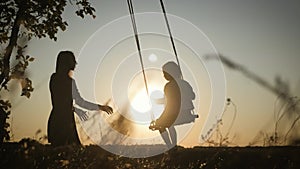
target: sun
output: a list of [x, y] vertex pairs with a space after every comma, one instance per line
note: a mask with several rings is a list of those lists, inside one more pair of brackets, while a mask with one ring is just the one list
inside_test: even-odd
[[131, 108], [130, 113], [133, 121], [137, 122], [148, 123], [157, 118], [160, 116], [164, 108], [164, 107], [163, 103], [158, 103], [157, 100], [162, 99], [163, 99], [163, 92], [161, 88], [157, 86], [153, 85], [149, 85], [149, 96], [147, 93], [145, 89], [140, 89], [134, 96], [130, 101]]
[[128, 118], [133, 121], [139, 123], [145, 123], [143, 124], [149, 123], [156, 118], [157, 118], [158, 114], [162, 112], [163, 108], [160, 107], [163, 105], [158, 105], [154, 100], [163, 97], [163, 89], [166, 82], [160, 69], [155, 68], [146, 69], [147, 80], [148, 94], [146, 88], [144, 81], [142, 72], [138, 72], [131, 80], [128, 86], [128, 99], [129, 111]]
[[151, 107], [151, 102], [149, 96], [148, 97], [147, 93], [145, 89], [144, 90], [140, 90], [133, 98], [131, 102], [130, 100], [130, 103], [133, 109], [135, 110], [139, 113], [145, 113], [150, 111], [152, 106]]
[[140, 89], [130, 100], [130, 104], [136, 113], [148, 113], [154, 109], [157, 105], [161, 104], [163, 103], [158, 103], [158, 100], [164, 98], [162, 89], [158, 86], [154, 85], [150, 85], [149, 88], [149, 96], [145, 88]]

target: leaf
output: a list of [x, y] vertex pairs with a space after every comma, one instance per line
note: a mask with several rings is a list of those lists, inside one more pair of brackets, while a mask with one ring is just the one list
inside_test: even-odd
[[31, 95], [30, 92], [26, 91], [24, 92], [22, 92], [21, 96], [27, 96], [25, 97], [30, 98]]
[[32, 83], [30, 79], [26, 78], [24, 79], [22, 79], [21, 82], [22, 91], [21, 96], [27, 96], [25, 97], [30, 98], [31, 94], [32, 91], [33, 93], [34, 88], [32, 87]]
[[21, 56], [20, 55], [16, 55], [16, 58], [17, 60], [21, 58]]
[[32, 62], [36, 59], [32, 57], [28, 60], [31, 62]]

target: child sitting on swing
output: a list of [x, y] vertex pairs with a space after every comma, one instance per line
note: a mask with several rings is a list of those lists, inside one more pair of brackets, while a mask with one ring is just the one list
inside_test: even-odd
[[182, 79], [182, 74], [180, 69], [178, 65], [174, 62], [167, 62], [162, 68], [164, 77], [168, 82], [164, 87], [164, 91], [165, 99], [164, 97], [165, 106], [164, 110], [160, 117], [156, 120], [151, 122], [149, 128], [152, 130], [159, 130], [163, 139], [169, 148], [174, 147], [177, 143], [177, 134], [174, 126], [177, 125], [193, 122], [198, 116], [193, 114], [192, 112], [194, 108], [193, 102], [191, 101], [195, 99], [195, 94], [190, 84], [186, 81]]

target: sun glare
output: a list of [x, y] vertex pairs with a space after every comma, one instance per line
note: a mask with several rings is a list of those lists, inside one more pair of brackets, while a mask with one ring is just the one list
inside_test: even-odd
[[147, 83], [149, 94], [148, 96], [145, 86], [142, 72], [138, 72], [131, 80], [128, 87], [128, 102], [130, 106], [129, 113], [127, 117], [131, 120], [140, 124], [147, 124], [151, 122], [155, 118], [160, 115], [163, 109], [163, 104], [158, 105], [155, 101], [156, 99], [163, 98], [163, 89], [166, 81], [163, 77], [161, 70], [155, 68], [146, 69], [146, 72], [148, 83]]
[[145, 89], [140, 89], [133, 97], [130, 101], [131, 107], [131, 116], [134, 121], [139, 122], [147, 122], [145, 123], [151, 122], [152, 117], [156, 118], [160, 116], [163, 110], [163, 104], [159, 103], [156, 103], [157, 99], [163, 99], [163, 93], [161, 89], [157, 86], [151, 86], [150, 84], [149, 89], [149, 97]]
[[145, 113], [151, 110], [151, 103], [149, 98], [145, 89], [140, 91], [134, 96], [134, 97], [132, 101], [131, 102], [131, 106], [139, 113]]

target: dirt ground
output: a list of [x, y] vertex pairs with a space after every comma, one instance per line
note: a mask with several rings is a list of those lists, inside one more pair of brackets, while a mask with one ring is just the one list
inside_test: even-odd
[[0, 168], [3, 169], [35, 169], [58, 169], [62, 168], [67, 169], [108, 169], [112, 168], [117, 169], [124, 169], [128, 168], [132, 169], [151, 168], [155, 169], [158, 168], [170, 169], [177, 168], [182, 168], [225, 169], [296, 169], [300, 169], [300, 146], [269, 147], [203, 147], [185, 148], [177, 146], [165, 153], [156, 156], [145, 158], [132, 158], [122, 157], [110, 153], [102, 149], [101, 147], [93, 145], [83, 147], [77, 146], [52, 147], [48, 145], [44, 145], [32, 140], [25, 139], [17, 143], [4, 143], [0, 149]]

